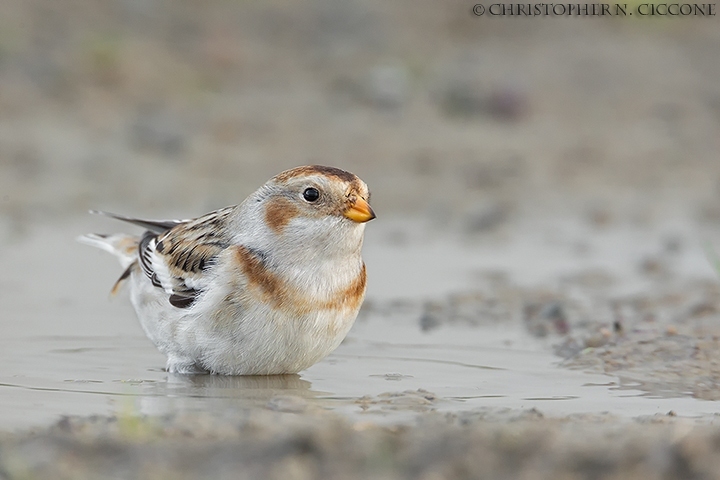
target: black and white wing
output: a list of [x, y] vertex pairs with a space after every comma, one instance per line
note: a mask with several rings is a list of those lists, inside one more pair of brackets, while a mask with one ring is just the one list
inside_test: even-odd
[[138, 245], [138, 260], [143, 271], [155, 286], [163, 289], [169, 296], [169, 303], [178, 308], [186, 308], [192, 305], [197, 297], [207, 286], [209, 279], [207, 272], [219, 253], [230, 246], [231, 242], [230, 234], [226, 227], [230, 216], [235, 207], [227, 207], [192, 220], [153, 221], [137, 219], [111, 214], [106, 215], [147, 228]]

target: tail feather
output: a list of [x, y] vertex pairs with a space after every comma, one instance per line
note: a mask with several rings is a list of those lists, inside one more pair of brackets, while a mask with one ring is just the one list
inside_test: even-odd
[[[76, 238], [81, 243], [105, 250], [117, 257], [124, 269], [123, 273], [115, 283], [111, 290], [111, 296], [116, 295], [138, 264], [138, 260], [140, 237], [124, 234], [114, 234], [110, 235], [89, 233]], [[105, 212], [91, 210], [90, 213], [103, 215], [137, 225], [147, 229], [155, 233], [163, 233], [183, 221], [160, 221], [144, 220], [132, 218]]]
[[108, 239], [109, 235], [102, 234], [98, 234], [90, 233], [91, 234], [86, 234], [76, 237], [76, 240], [81, 243], [98, 248], [102, 249], [111, 253], [115, 254], [115, 249], [112, 244]]
[[118, 293], [125, 282], [130, 276], [132, 272], [133, 267], [137, 265], [137, 262], [133, 262], [125, 269], [123, 273], [118, 279], [113, 286], [110, 293], [111, 296], [115, 296]]
[[85, 234], [76, 238], [81, 243], [102, 249], [116, 256], [124, 268], [127, 268], [138, 259], [138, 249], [139, 239], [138, 237], [125, 234], [115, 234], [111, 235], [97, 234]]

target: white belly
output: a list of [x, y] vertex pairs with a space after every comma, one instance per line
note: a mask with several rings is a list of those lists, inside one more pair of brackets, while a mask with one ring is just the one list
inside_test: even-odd
[[339, 311], [322, 309], [294, 316], [263, 303], [227, 290], [224, 286], [210, 289], [189, 308], [179, 309], [169, 304], [167, 294], [161, 289], [153, 286], [141, 272], [133, 273], [131, 299], [143, 328], [148, 336], [159, 349], [168, 356], [168, 371], [180, 373], [196, 373], [204, 371], [230, 375], [263, 375], [296, 373], [309, 367], [329, 354], [343, 341], [356, 317], [360, 306]]

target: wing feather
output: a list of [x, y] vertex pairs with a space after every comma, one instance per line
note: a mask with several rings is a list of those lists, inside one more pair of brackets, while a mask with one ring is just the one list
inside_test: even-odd
[[[225, 227], [234, 207], [228, 207], [192, 220], [184, 221], [160, 232], [151, 229], [145, 233], [140, 241], [138, 255], [141, 268], [154, 285], [164, 289], [169, 295], [169, 303], [178, 308], [186, 308], [192, 305], [197, 296], [208, 286], [208, 270], [219, 253], [231, 245], [230, 235]], [[133, 222], [141, 226], [143, 221]]]
[[148, 220], [129, 217], [104, 211], [90, 210], [90, 213], [105, 216], [122, 221], [126, 222], [145, 228], [150, 231], [156, 233], [162, 233], [180, 224], [187, 222], [189, 220]]

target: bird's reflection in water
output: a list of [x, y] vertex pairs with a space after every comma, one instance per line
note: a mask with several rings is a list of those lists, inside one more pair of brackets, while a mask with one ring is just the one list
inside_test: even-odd
[[197, 396], [209, 396], [216, 397], [256, 395], [265, 392], [293, 394], [305, 396], [310, 392], [311, 382], [302, 379], [298, 374], [286, 375], [256, 376], [235, 376], [213, 375], [206, 374], [202, 375], [188, 375], [168, 374], [167, 382], [168, 388], [184, 390], [189, 394]]
[[166, 382], [158, 382], [147, 387], [151, 390], [145, 392], [149, 395], [141, 399], [141, 408], [145, 414], [162, 414], [181, 411], [201, 411], [231, 409], [242, 407], [265, 407], [272, 398], [278, 396], [290, 396], [299, 397], [308, 400], [327, 393], [311, 390], [311, 383], [296, 375], [252, 376], [192, 375], [168, 374]]

